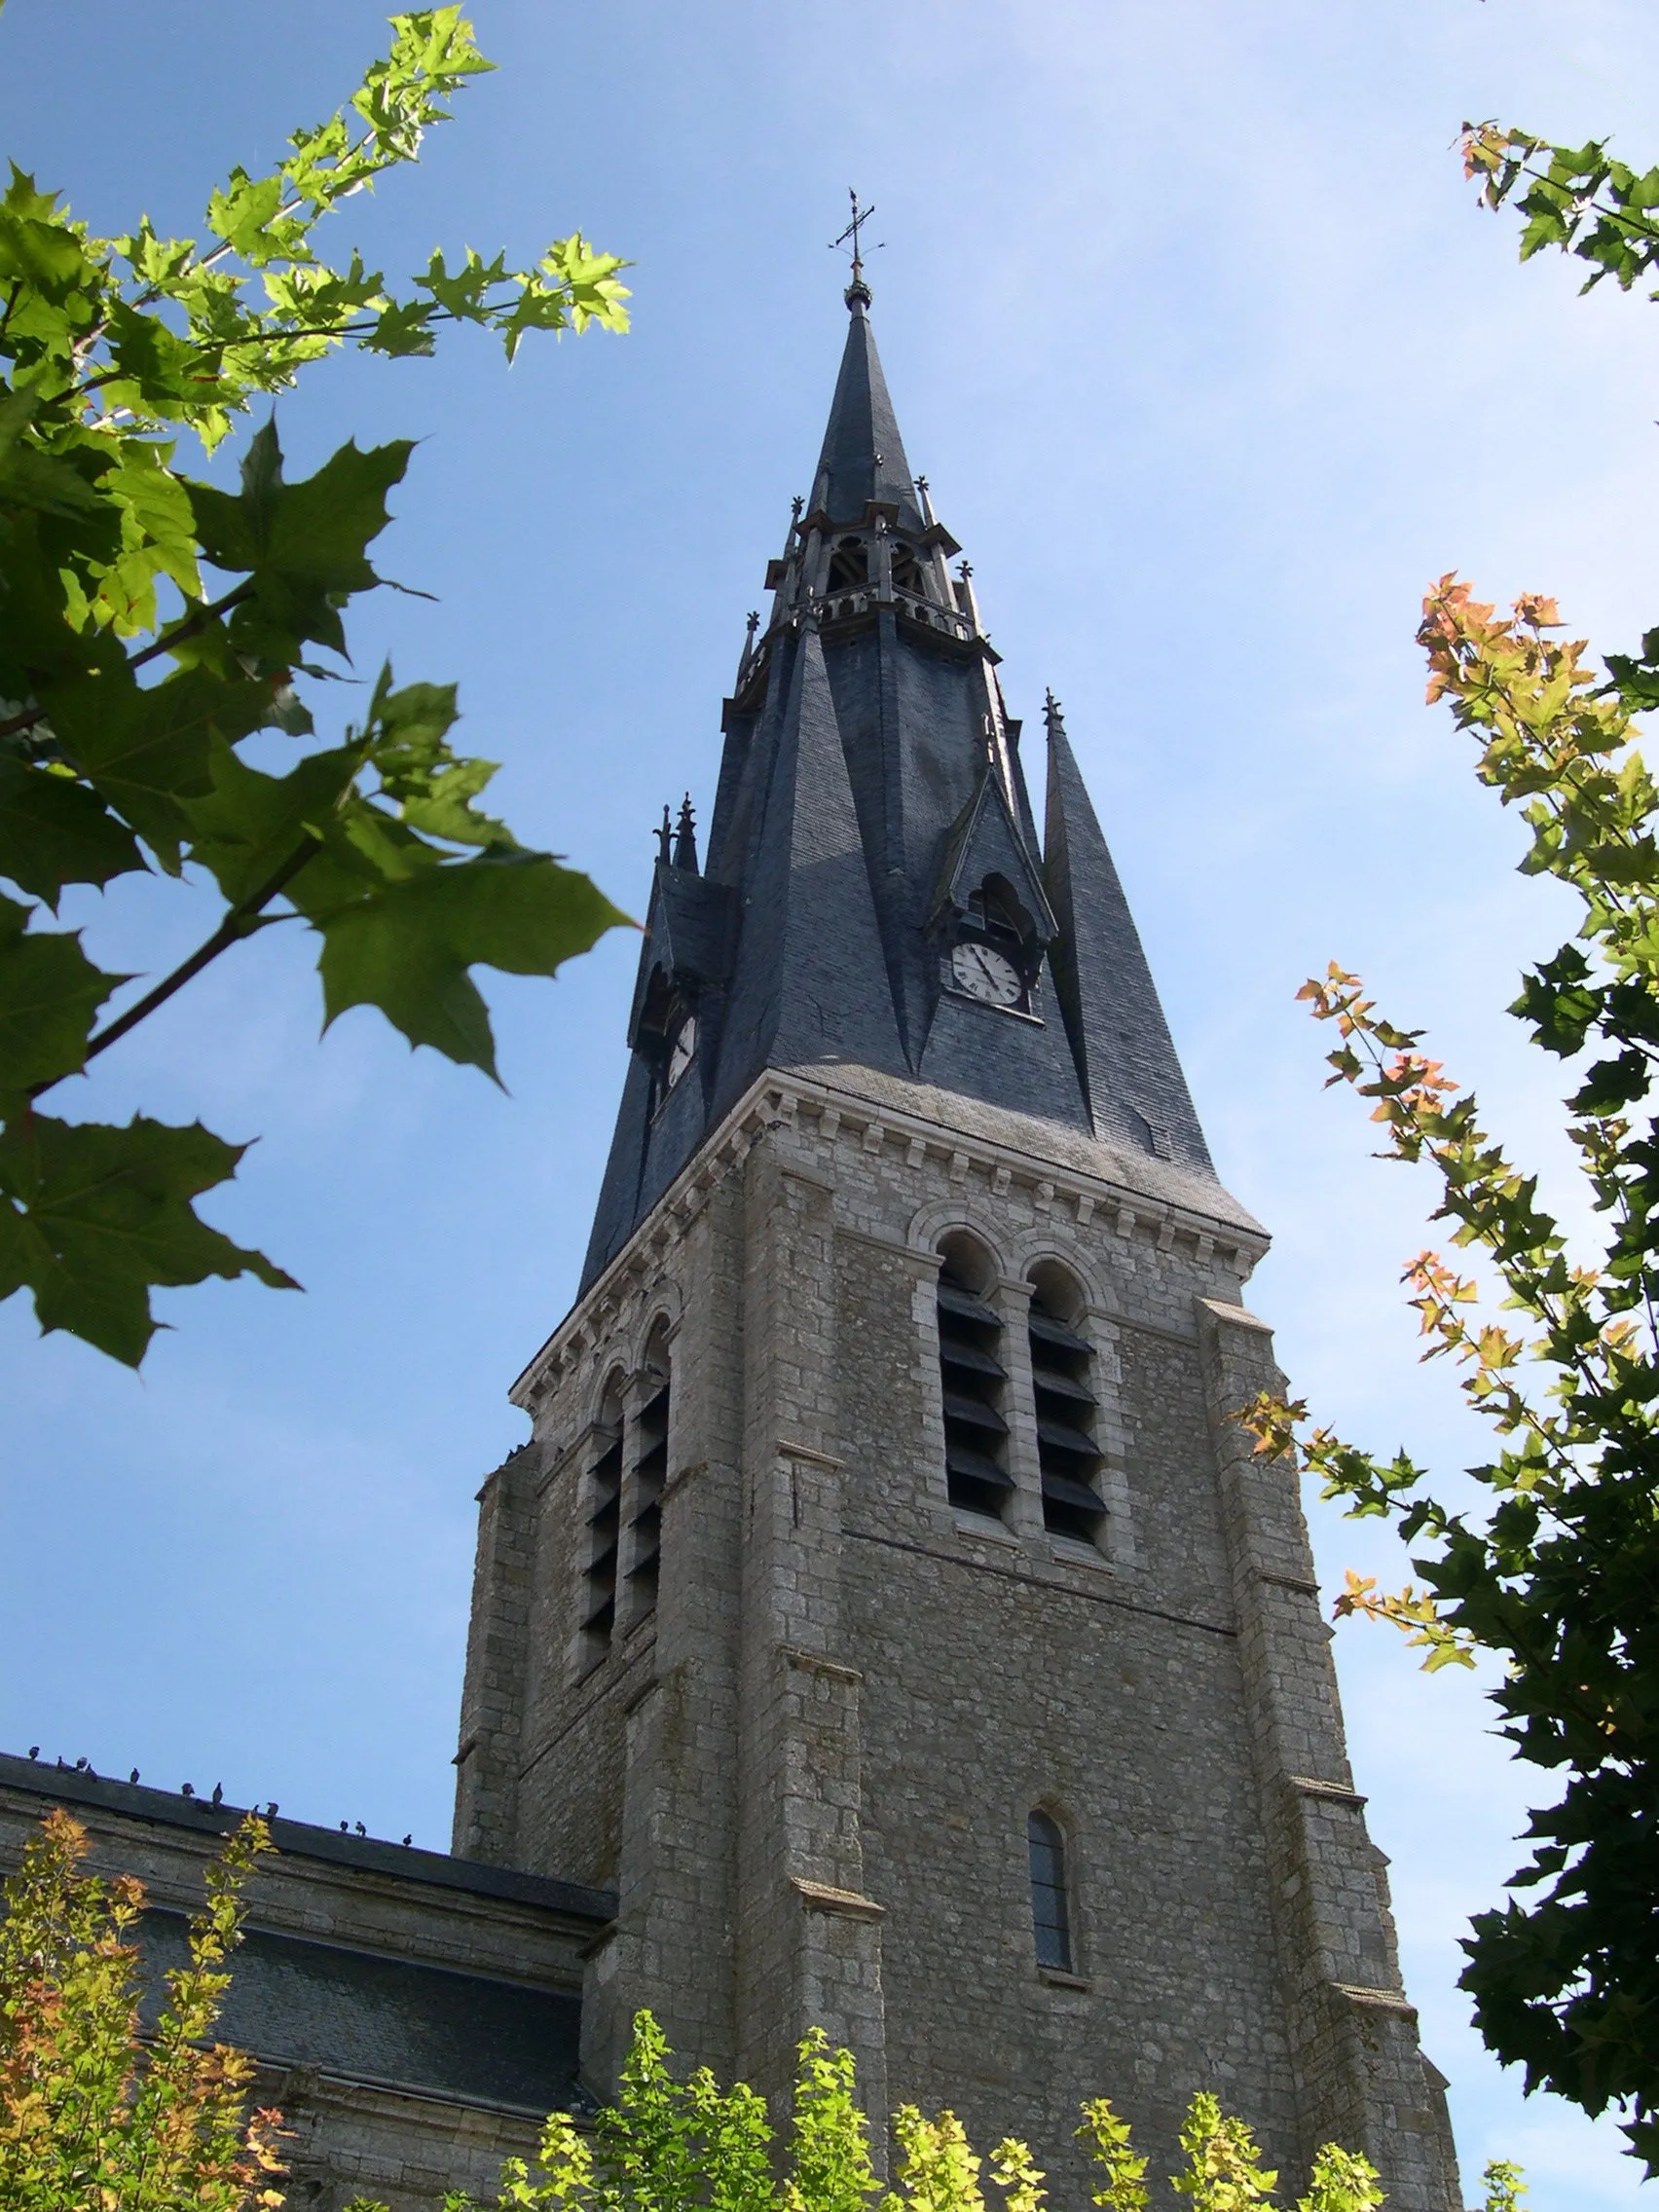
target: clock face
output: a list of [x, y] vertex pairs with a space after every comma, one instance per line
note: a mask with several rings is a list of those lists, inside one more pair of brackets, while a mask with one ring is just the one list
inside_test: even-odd
[[951, 954], [951, 975], [956, 987], [968, 995], [983, 1003], [999, 1007], [1014, 1007], [1022, 995], [1021, 979], [1013, 963], [1000, 952], [982, 943], [967, 942], [956, 945]]
[[694, 1054], [696, 1043], [696, 1017], [688, 1015], [682, 1023], [675, 1035], [669, 1055], [666, 1080], [669, 1090], [675, 1088], [689, 1065]]

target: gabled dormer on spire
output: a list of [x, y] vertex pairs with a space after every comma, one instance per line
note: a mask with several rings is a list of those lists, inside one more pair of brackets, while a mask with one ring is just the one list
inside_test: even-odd
[[1156, 1158], [1209, 1178], [1208, 1161], [1122, 895], [1055, 716], [1051, 718], [1049, 857], [1045, 864], [1020, 762], [1020, 723], [1009, 715], [967, 566], [909, 468], [868, 319], [869, 289], [855, 259], [845, 346], [811, 496], [795, 499], [783, 553], [767, 566], [770, 613], [750, 615], [733, 695], [723, 706], [724, 746], [702, 872], [688, 804], [676, 828], [665, 814], [629, 1035], [634, 1053], [583, 1281], [592, 1281], [732, 1107], [767, 1071], [801, 1074], [947, 1126], [984, 1126], [986, 1114], [1006, 1116], [1008, 1144], [1077, 1163], [1111, 1146], [1144, 1164], [1095, 1158], [1101, 1175], [1147, 1175]]

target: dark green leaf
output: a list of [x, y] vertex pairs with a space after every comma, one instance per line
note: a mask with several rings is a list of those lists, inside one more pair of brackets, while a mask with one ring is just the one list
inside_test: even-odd
[[329, 1023], [355, 1004], [377, 1005], [413, 1045], [428, 1044], [459, 1062], [475, 1064], [495, 1077], [494, 1046], [486, 1006], [466, 971], [478, 963], [512, 973], [552, 976], [566, 959], [585, 950], [607, 930], [627, 920], [584, 875], [558, 866], [548, 855], [487, 852], [463, 863], [430, 868], [328, 912], [307, 911], [325, 939], [320, 964]]
[[124, 674], [91, 677], [47, 688], [42, 694], [64, 756], [147, 842], [169, 873], [177, 871], [179, 844], [189, 825], [183, 801], [206, 796], [211, 788], [209, 754], [215, 738], [232, 744], [274, 719], [272, 686], [248, 680], [227, 681], [199, 666], [185, 669], [156, 686], [140, 687]]
[[271, 1287], [299, 1287], [264, 1256], [239, 1247], [197, 1216], [191, 1200], [231, 1177], [245, 1148], [228, 1144], [198, 1124], [179, 1128], [139, 1117], [126, 1126], [70, 1124], [27, 1112], [0, 1133], [0, 1299], [29, 1287], [43, 1331], [65, 1330], [129, 1365], [138, 1366], [156, 1327], [149, 1303], [149, 1289], [251, 1273]]
[[496, 763], [455, 756], [446, 735], [459, 718], [456, 686], [417, 683], [393, 690], [389, 664], [380, 678], [369, 715], [370, 762], [379, 774], [383, 794], [397, 805], [402, 820], [424, 835], [468, 846], [512, 848], [516, 841], [503, 824], [478, 811], [471, 803], [497, 773]]
[[27, 929], [31, 909], [0, 896], [0, 1097], [23, 1092], [78, 1070], [84, 1063], [86, 1046], [97, 1010], [118, 984], [128, 978], [98, 970], [82, 952], [78, 933], [32, 932]]
[[309, 844], [320, 846], [336, 829], [336, 805], [361, 764], [364, 750], [356, 745], [312, 755], [279, 779], [248, 767], [227, 744], [215, 743], [211, 756], [211, 789], [204, 797], [186, 801], [192, 859], [211, 870], [227, 902], [237, 904], [269, 882], [283, 865]]
[[58, 294], [86, 280], [89, 263], [81, 242], [69, 225], [16, 213], [0, 206], [0, 279], [21, 280]]
[[[27, 699], [43, 682], [92, 666], [100, 656], [115, 658], [115, 648], [95, 636], [77, 630], [68, 618], [68, 588], [51, 541], [53, 519], [40, 513], [16, 509], [0, 515], [0, 695]], [[113, 536], [118, 535], [119, 519], [113, 507], [108, 510]]]
[[373, 328], [362, 340], [363, 349], [392, 357], [426, 356], [434, 351], [434, 337], [432, 327], [433, 308], [427, 303], [414, 301], [394, 302], [381, 312]]
[[[36, 393], [22, 389], [0, 398], [0, 504], [26, 507], [70, 521], [80, 521], [96, 510], [100, 499], [92, 470], [87, 471], [28, 441], [28, 431], [39, 405]], [[112, 457], [105, 451], [101, 468], [108, 469]]]
[[273, 423], [255, 434], [243, 466], [242, 492], [237, 498], [201, 483], [189, 486], [203, 556], [217, 568], [249, 575], [253, 593], [232, 617], [232, 640], [255, 652], [265, 666], [287, 665], [299, 657], [303, 642], [315, 641], [343, 653], [346, 642], [338, 608], [345, 597], [380, 583], [364, 548], [388, 523], [385, 495], [405, 473], [413, 443], [399, 440], [364, 453], [348, 442], [312, 477], [292, 486], [282, 480], [282, 459]]
[[63, 886], [73, 883], [102, 884], [123, 873], [142, 869], [146, 864], [131, 831], [116, 818], [89, 787], [44, 765], [7, 756], [0, 751], [0, 875], [55, 908]]

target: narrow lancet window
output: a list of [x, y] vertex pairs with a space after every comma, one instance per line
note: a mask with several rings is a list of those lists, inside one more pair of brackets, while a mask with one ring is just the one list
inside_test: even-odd
[[1069, 1972], [1073, 1965], [1064, 1837], [1057, 1824], [1046, 1813], [1033, 1809], [1028, 1818], [1028, 1853], [1035, 1952], [1038, 1965]]
[[1007, 1376], [1000, 1354], [1002, 1320], [984, 1297], [990, 1272], [969, 1240], [952, 1238], [944, 1248], [938, 1288], [938, 1315], [947, 1486], [951, 1505], [1000, 1519], [1014, 1484], [1007, 1469], [1007, 1422], [1000, 1409]]
[[654, 1609], [657, 1602], [660, 1562], [661, 1496], [666, 1480], [671, 1388], [670, 1363], [667, 1349], [660, 1338], [654, 1338], [646, 1356], [646, 1380], [637, 1426], [629, 1527], [631, 1557], [628, 1571], [628, 1615], [630, 1627]]
[[1043, 1270], [1035, 1279], [1029, 1318], [1030, 1358], [1035, 1400], [1044, 1522], [1050, 1533], [1096, 1544], [1105, 1522], [1106, 1508], [1095, 1487], [1101, 1460], [1093, 1433], [1097, 1402], [1092, 1385], [1090, 1346], [1077, 1329], [1078, 1300], [1058, 1272]]
[[596, 1665], [609, 1647], [615, 1622], [623, 1456], [623, 1419], [619, 1384], [613, 1380], [606, 1388], [595, 1432], [596, 1455], [590, 1466], [586, 1525], [586, 1564], [581, 1630], [587, 1660]]

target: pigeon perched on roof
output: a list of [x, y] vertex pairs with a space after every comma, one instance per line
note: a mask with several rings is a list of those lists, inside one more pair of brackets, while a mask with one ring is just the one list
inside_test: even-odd
[[130, 1771], [129, 1778], [130, 1785], [137, 1785], [140, 1777], [140, 1770], [135, 1767]]
[[217, 1808], [223, 1801], [223, 1792], [222, 1784], [216, 1784], [211, 1794], [211, 1802]]

